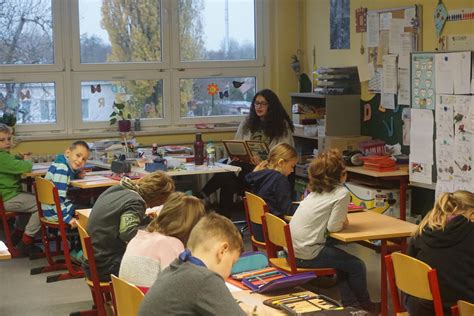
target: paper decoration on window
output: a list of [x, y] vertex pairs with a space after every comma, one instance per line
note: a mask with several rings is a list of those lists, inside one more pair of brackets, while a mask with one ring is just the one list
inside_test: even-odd
[[443, 28], [446, 22], [448, 16], [448, 12], [442, 1], [439, 1], [438, 5], [436, 7], [434, 15], [435, 29], [438, 38], [440, 36]]

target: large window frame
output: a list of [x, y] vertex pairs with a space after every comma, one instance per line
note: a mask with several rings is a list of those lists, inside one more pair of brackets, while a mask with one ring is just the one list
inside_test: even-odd
[[211, 61], [183, 62], [179, 61], [178, 32], [178, 4], [176, 0], [162, 0], [161, 18], [163, 22], [161, 28], [162, 47], [163, 47], [161, 62], [84, 64], [80, 62], [79, 0], [66, 1], [52, 0], [53, 36], [54, 44], [54, 64], [46, 65], [0, 65], [0, 83], [17, 82], [54, 82], [56, 86], [56, 114], [57, 122], [53, 124], [39, 124], [17, 125], [16, 131], [19, 136], [27, 136], [50, 135], [79, 135], [89, 137], [99, 136], [104, 132], [114, 132], [108, 121], [82, 122], [80, 81], [151, 79], [163, 80], [163, 108], [164, 118], [142, 120], [142, 129], [147, 132], [164, 130], [177, 131], [189, 130], [185, 126], [192, 128], [197, 123], [227, 123], [240, 121], [243, 116], [236, 115], [230, 116], [198, 117], [186, 118], [180, 116], [179, 83], [180, 78], [221, 77], [256, 77], [256, 90], [265, 87], [265, 78], [269, 71], [265, 61], [265, 56], [268, 51], [268, 14], [264, 14], [269, 1], [255, 0], [255, 42], [256, 56], [255, 60], [231, 61]]

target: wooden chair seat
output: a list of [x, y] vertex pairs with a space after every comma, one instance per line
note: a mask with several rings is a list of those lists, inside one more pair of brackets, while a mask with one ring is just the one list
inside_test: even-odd
[[[110, 287], [110, 282], [101, 282], [100, 281], [99, 286], [102, 288]], [[86, 282], [88, 286], [93, 287], [93, 281], [87, 278], [86, 277]]]
[[458, 311], [459, 316], [470, 316], [474, 315], [474, 303], [471, 303], [463, 300], [459, 300], [457, 303]]
[[[271, 266], [272, 266], [280, 270], [282, 270], [288, 273], [292, 273], [292, 269], [286, 258], [270, 258], [269, 261]], [[312, 272], [316, 272], [319, 275], [331, 275], [335, 274], [336, 271], [334, 269], [330, 268], [314, 269], [316, 268], [301, 268], [297, 267], [296, 269], [296, 273]]]
[[257, 245], [259, 249], [260, 248], [265, 248], [265, 243], [263, 242], [258, 241], [253, 237], [255, 236], [251, 236], [251, 243]]
[[40, 221], [49, 227], [54, 228], [59, 228], [59, 223], [57, 222], [47, 220], [45, 217], [40, 217]]

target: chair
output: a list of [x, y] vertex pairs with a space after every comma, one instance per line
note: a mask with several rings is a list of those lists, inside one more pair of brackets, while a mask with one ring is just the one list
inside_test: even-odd
[[459, 300], [457, 303], [458, 310], [459, 314], [459, 316], [470, 316], [474, 315], [474, 304], [472, 303], [466, 302], [468, 301]]
[[143, 300], [144, 294], [139, 288], [132, 284], [114, 275], [111, 275], [113, 291], [113, 295], [116, 309], [116, 316], [132, 316], [137, 315], [141, 301]]
[[16, 218], [19, 214], [20, 213], [6, 211], [3, 203], [3, 199], [1, 195], [0, 197], [0, 217], [2, 221], [5, 237], [6, 245], [12, 257], [18, 257], [20, 254], [18, 250], [15, 247], [11, 238], [11, 232], [10, 227], [8, 221], [10, 219]]
[[[83, 270], [79, 266], [72, 264], [66, 232], [66, 223], [63, 222], [61, 207], [57, 188], [55, 186], [51, 181], [39, 177], [35, 177], [35, 191], [41, 227], [41, 238], [43, 243], [45, 255], [48, 262], [48, 266], [34, 268], [30, 270], [31, 275], [48, 272], [62, 270], [68, 270], [68, 272], [60, 274], [48, 276], [47, 283], [75, 278], [80, 278], [84, 276]], [[64, 259], [54, 259], [51, 250], [50, 239], [48, 235], [48, 228], [57, 229], [61, 240], [56, 243], [56, 253], [62, 248], [63, 249]], [[44, 216], [42, 208], [42, 203], [53, 205], [55, 206], [58, 219], [58, 222], [48, 221]]]
[[435, 316], [444, 316], [437, 276], [437, 272], [424, 262], [404, 254], [400, 253], [393, 253], [390, 255], [385, 256], [385, 261], [392, 298], [395, 315], [408, 315], [404, 308], [399, 296], [398, 289], [407, 294], [419, 298], [433, 301]]
[[[270, 263], [271, 266], [284, 271], [290, 274], [296, 274], [306, 272], [313, 272], [319, 276], [336, 274], [336, 270], [332, 268], [298, 268], [296, 265], [296, 260], [294, 252], [289, 224], [280, 218], [272, 214], [267, 212], [262, 217], [263, 226], [267, 252]], [[277, 255], [277, 248], [287, 248], [287, 258], [279, 258]]]
[[244, 206], [246, 215], [247, 225], [250, 233], [252, 248], [255, 252], [259, 248], [264, 248], [266, 247], [264, 242], [257, 241], [254, 236], [254, 234], [251, 223], [255, 224], [262, 225], [262, 217], [264, 213], [268, 212], [268, 207], [265, 201], [260, 197], [256, 195], [246, 191], [243, 199], [244, 201]]
[[[88, 227], [87, 226], [88, 220], [89, 218], [83, 214], [79, 212], [76, 212], [78, 223], [84, 228]], [[84, 253], [84, 250], [83, 251]]]
[[106, 314], [105, 302], [111, 300], [110, 294], [111, 292], [110, 282], [100, 282], [93, 251], [92, 240], [85, 229], [79, 221], [78, 225], [78, 229], [84, 257], [88, 262], [90, 274], [90, 278], [86, 278], [86, 282], [89, 287], [90, 288], [94, 304], [93, 309], [85, 311], [71, 313], [70, 316], [89, 315], [94, 315], [105, 316]]

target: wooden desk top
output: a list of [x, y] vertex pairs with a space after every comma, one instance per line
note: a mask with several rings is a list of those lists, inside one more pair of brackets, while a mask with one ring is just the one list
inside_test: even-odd
[[398, 170], [392, 171], [382, 172], [371, 170], [366, 169], [362, 166], [347, 166], [346, 169], [348, 172], [360, 174], [369, 176], [374, 177], [397, 177], [404, 176], [408, 177], [409, 176], [408, 171], [408, 165], [400, 165]]
[[0, 251], [0, 260], [6, 260], [11, 259], [11, 255], [8, 250], [4, 251]]
[[270, 307], [263, 304], [263, 301], [272, 297], [273, 296], [269, 296], [257, 293], [253, 293], [249, 290], [241, 290], [243, 291], [232, 292], [233, 297], [241, 301], [247, 305], [252, 308], [257, 305], [257, 315], [262, 316], [262, 315], [266, 316], [275, 315], [288, 315], [284, 312]]
[[349, 222], [349, 226], [341, 231], [336, 233], [330, 233], [330, 236], [334, 238], [345, 242], [349, 242], [367, 240], [375, 240], [411, 236], [416, 229], [417, 225], [407, 222], [385, 215], [370, 211], [365, 212], [349, 213], [348, 216]]

